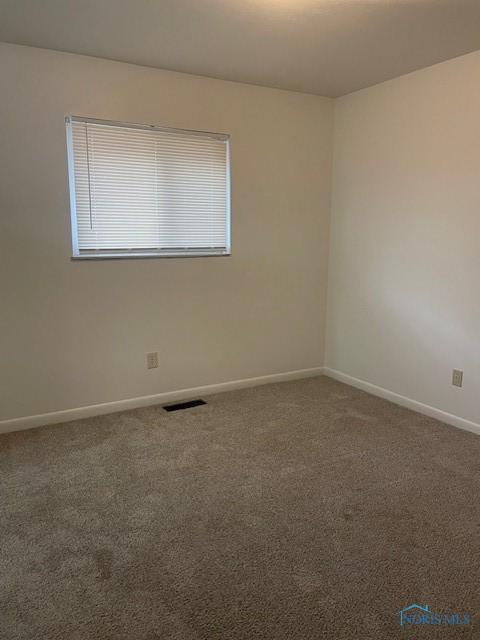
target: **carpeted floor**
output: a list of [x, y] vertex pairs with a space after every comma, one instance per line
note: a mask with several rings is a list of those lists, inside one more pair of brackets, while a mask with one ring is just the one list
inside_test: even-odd
[[[384, 640], [392, 638], [480, 638], [480, 437], [439, 423], [324, 377], [320, 377], [210, 396], [207, 405], [169, 415], [159, 406], [0, 436], [1, 504], [0, 639], [5, 640], [319, 640]], [[469, 613], [474, 625], [400, 628], [398, 611], [411, 603], [428, 604], [431, 610]]]

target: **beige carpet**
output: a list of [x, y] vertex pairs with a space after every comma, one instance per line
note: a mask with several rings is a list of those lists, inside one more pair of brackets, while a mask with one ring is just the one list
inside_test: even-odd
[[[0, 437], [1, 503], [0, 639], [5, 640], [255, 640], [435, 638], [480, 638], [480, 437], [437, 422], [323, 377], [210, 396], [206, 406], [168, 415], [158, 406]], [[470, 613], [474, 625], [400, 628], [398, 611], [411, 603], [428, 604], [431, 610]]]

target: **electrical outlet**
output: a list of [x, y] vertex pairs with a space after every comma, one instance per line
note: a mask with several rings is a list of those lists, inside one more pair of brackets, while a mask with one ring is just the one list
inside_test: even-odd
[[147, 368], [150, 369], [158, 368], [158, 352], [152, 352], [146, 354], [147, 362]]
[[452, 380], [452, 385], [459, 387], [462, 387], [463, 381], [463, 371], [454, 369], [453, 371]]

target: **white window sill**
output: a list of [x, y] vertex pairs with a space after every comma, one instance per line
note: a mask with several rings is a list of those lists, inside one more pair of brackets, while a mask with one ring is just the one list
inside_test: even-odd
[[151, 253], [136, 253], [132, 252], [124, 253], [98, 253], [75, 255], [70, 258], [74, 261], [93, 260], [126, 259], [147, 259], [170, 258], [184, 258], [207, 257], [227, 257], [232, 255], [230, 250], [223, 252], [193, 252]]

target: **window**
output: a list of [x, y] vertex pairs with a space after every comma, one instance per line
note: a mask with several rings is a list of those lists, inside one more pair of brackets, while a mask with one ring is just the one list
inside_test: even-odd
[[109, 122], [69, 116], [66, 120], [67, 132], [73, 244], [73, 257], [122, 257], [224, 255], [230, 254], [230, 201], [228, 136], [224, 135]]

